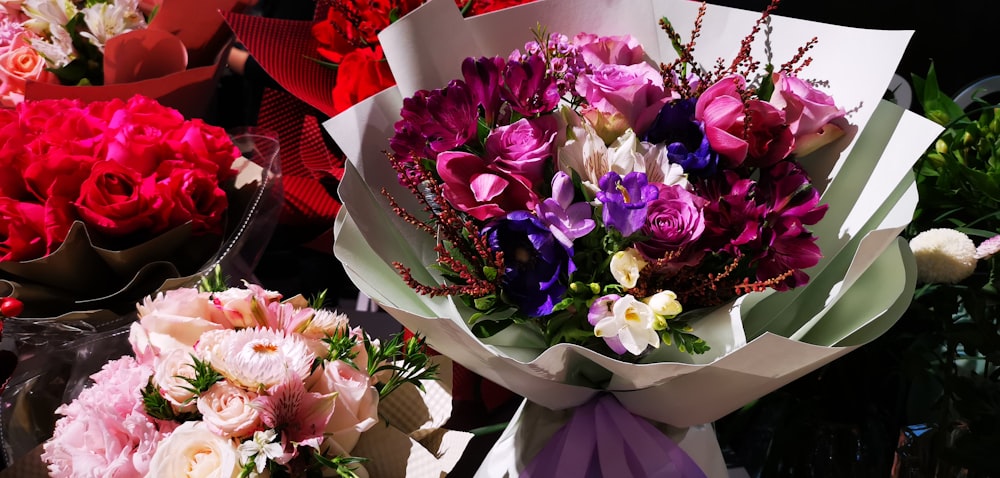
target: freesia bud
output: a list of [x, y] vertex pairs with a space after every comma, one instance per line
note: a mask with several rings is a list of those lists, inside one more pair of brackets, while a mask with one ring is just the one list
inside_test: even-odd
[[668, 290], [664, 290], [644, 300], [648, 304], [655, 314], [668, 318], [672, 318], [678, 315], [682, 312], [682, 306], [674, 292]]
[[613, 276], [618, 283], [626, 288], [631, 288], [635, 287], [641, 270], [648, 264], [636, 249], [631, 248], [626, 250], [615, 253], [610, 262], [610, 268]]

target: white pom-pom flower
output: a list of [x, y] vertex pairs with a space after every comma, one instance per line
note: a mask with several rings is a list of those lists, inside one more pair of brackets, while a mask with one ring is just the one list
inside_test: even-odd
[[967, 278], [974, 272], [977, 262], [977, 249], [973, 241], [964, 233], [951, 229], [939, 228], [925, 231], [919, 234], [909, 241], [916, 260], [918, 280], [925, 283], [957, 283]]

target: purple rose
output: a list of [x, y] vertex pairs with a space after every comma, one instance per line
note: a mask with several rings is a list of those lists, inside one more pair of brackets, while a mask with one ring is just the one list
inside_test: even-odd
[[544, 169], [548, 159], [553, 155], [553, 143], [558, 130], [554, 117], [548, 116], [534, 120], [522, 119], [512, 124], [497, 128], [486, 137], [485, 144], [486, 158], [492, 162], [493, 167], [528, 179], [530, 188], [541, 181]]
[[644, 226], [648, 202], [657, 198], [658, 192], [656, 186], [649, 184], [645, 173], [631, 172], [623, 178], [617, 173], [611, 170], [599, 179], [599, 190], [596, 197], [603, 204], [602, 219], [605, 225], [617, 230], [626, 237], [640, 230]]
[[579, 33], [573, 40], [573, 44], [577, 46], [579, 52], [587, 64], [594, 65], [612, 64], [629, 65], [640, 63], [644, 61], [644, 52], [639, 41], [630, 35], [616, 36], [599, 36], [587, 33]]
[[648, 257], [653, 258], [663, 257], [667, 251], [681, 250], [698, 240], [705, 229], [703, 210], [708, 201], [687, 191], [682, 186], [657, 184], [658, 190], [658, 197], [647, 204], [647, 218], [642, 232], [650, 238], [637, 244], [637, 248]]
[[580, 76], [576, 83], [577, 93], [584, 97], [593, 108], [607, 114], [621, 113], [638, 136], [643, 136], [669, 97], [664, 90], [662, 77], [656, 69], [644, 62], [633, 65], [606, 64], [596, 67], [593, 73]]

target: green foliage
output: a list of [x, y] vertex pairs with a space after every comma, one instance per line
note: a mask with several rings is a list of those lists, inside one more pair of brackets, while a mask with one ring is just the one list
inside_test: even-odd
[[377, 344], [366, 337], [364, 343], [368, 358], [368, 375], [373, 376], [388, 372], [389, 376], [379, 387], [380, 397], [385, 397], [401, 385], [408, 383], [412, 384], [421, 390], [425, 390], [421, 380], [437, 380], [438, 365], [431, 362], [429, 357], [425, 351], [425, 340], [421, 337], [415, 336], [404, 340], [402, 332], [394, 335], [385, 343]]
[[196, 396], [205, 392], [213, 385], [223, 379], [222, 375], [212, 368], [209, 362], [200, 360], [196, 356], [191, 355], [193, 362], [191, 366], [195, 372], [194, 378], [179, 376], [189, 384], [189, 387], [183, 387], [187, 390], [191, 392]]
[[[355, 465], [368, 461], [368, 458], [358, 457], [350, 457], [338, 456], [331, 458], [327, 457], [316, 451], [313, 456], [317, 463], [324, 467], [334, 470], [339, 478], [360, 478], [356, 471], [357, 467]], [[322, 476], [321, 474], [316, 476]]]
[[228, 279], [222, 274], [221, 266], [217, 264], [211, 273], [203, 277], [198, 284], [198, 290], [202, 292], [221, 292], [228, 289], [227, 282]]

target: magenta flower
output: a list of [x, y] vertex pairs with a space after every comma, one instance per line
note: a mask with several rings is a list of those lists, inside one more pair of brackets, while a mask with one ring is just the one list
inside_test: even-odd
[[[416, 131], [421, 135], [428, 149], [434, 153], [452, 150], [477, 137], [478, 113], [477, 105], [468, 86], [460, 80], [453, 80], [446, 88], [430, 91], [419, 91], [412, 97], [405, 99], [400, 113], [402, 118], [395, 126], [396, 131]], [[419, 152], [421, 148], [410, 145], [413, 151]], [[395, 151], [403, 156], [408, 151]]]
[[501, 91], [502, 98], [510, 103], [513, 110], [527, 117], [531, 117], [536, 115], [554, 110], [557, 106], [560, 100], [558, 88], [553, 78], [547, 74], [547, 64], [543, 57], [536, 55], [530, 55], [518, 61], [509, 61], [503, 71], [503, 87]]
[[648, 202], [657, 198], [658, 192], [656, 186], [648, 183], [646, 174], [632, 171], [623, 178], [616, 172], [609, 171], [599, 181], [600, 190], [597, 194], [597, 199], [603, 204], [602, 217], [604, 224], [617, 230], [624, 236], [628, 236], [640, 230], [645, 223]]
[[[785, 112], [787, 122], [790, 130], [795, 139], [796, 150], [801, 149], [803, 144], [809, 143], [813, 149], [840, 136], [836, 133], [828, 134], [823, 132], [824, 128], [834, 120], [844, 117], [846, 113], [843, 109], [835, 105], [833, 98], [801, 79], [780, 73], [774, 73], [772, 77], [775, 87], [770, 103]], [[824, 136], [824, 141], [815, 141], [820, 136]]]
[[553, 145], [558, 129], [555, 118], [550, 115], [531, 120], [523, 118], [512, 124], [497, 128], [485, 138], [485, 156], [494, 168], [526, 178], [530, 188], [542, 180], [544, 168], [553, 154]]
[[555, 238], [567, 248], [572, 248], [574, 240], [584, 236], [592, 231], [596, 227], [596, 223], [592, 218], [592, 207], [586, 202], [580, 202], [574, 203], [575, 190], [571, 178], [567, 173], [560, 171], [555, 174], [552, 180], [552, 197], [544, 200], [536, 208], [536, 213], [541, 221], [546, 224]]
[[504, 70], [507, 61], [501, 57], [495, 57], [491, 58], [481, 57], [477, 59], [469, 57], [465, 59], [462, 65], [463, 77], [471, 92], [473, 98], [483, 110], [483, 114], [487, 125], [494, 126], [501, 104], [500, 90], [501, 86], [500, 72]]
[[467, 213], [480, 220], [487, 220], [505, 215], [510, 211], [525, 210], [533, 210], [537, 202], [537, 196], [531, 189], [526, 178], [491, 168], [488, 162], [477, 156], [469, 153], [449, 151], [439, 154], [437, 164], [437, 172], [444, 182], [443, 191], [444, 198], [456, 208]]
[[615, 36], [599, 36], [587, 33], [579, 33], [573, 40], [573, 44], [577, 46], [580, 54], [585, 62], [590, 65], [614, 64], [625, 65], [643, 63], [645, 54], [641, 45], [635, 38], [629, 35]]
[[703, 210], [706, 228], [701, 238], [706, 249], [712, 251], [724, 251], [734, 255], [740, 255], [740, 248], [759, 239], [767, 211], [765, 206], [757, 203], [754, 198], [757, 193], [756, 183], [749, 179], [742, 178], [732, 170], [724, 172], [701, 184], [699, 189], [702, 197], [719, 198], [709, 202]]
[[741, 165], [746, 156], [749, 145], [742, 137], [744, 116], [744, 105], [738, 90], [745, 87], [745, 80], [739, 76], [724, 78], [704, 91], [696, 103], [695, 118], [704, 123], [705, 134], [712, 149], [726, 159], [728, 167]]

